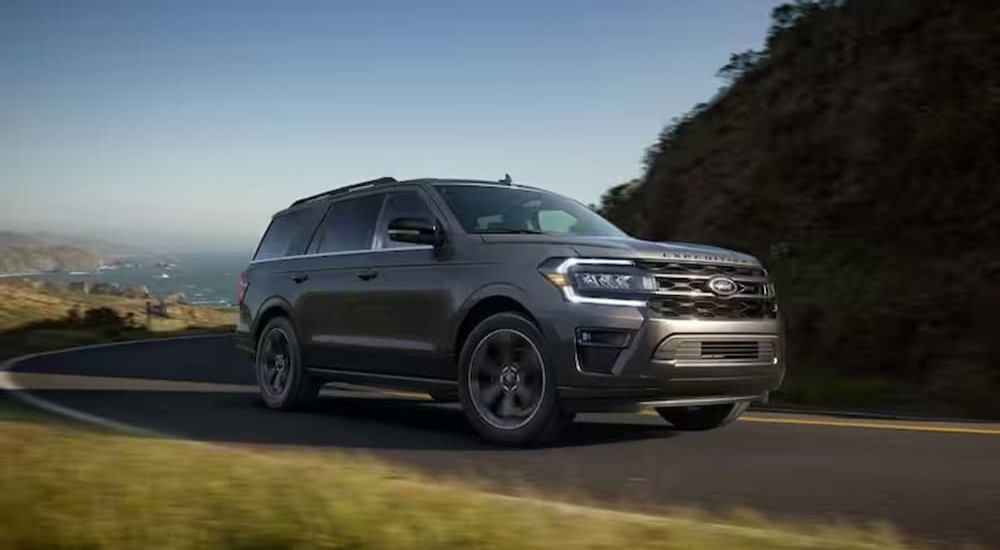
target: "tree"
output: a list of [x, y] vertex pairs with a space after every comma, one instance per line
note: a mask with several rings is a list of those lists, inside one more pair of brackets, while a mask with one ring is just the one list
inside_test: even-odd
[[842, 4], [842, 0], [795, 0], [794, 2], [783, 4], [778, 6], [772, 10], [771, 17], [772, 24], [768, 32], [767, 42], [769, 47], [777, 37], [795, 26], [804, 19], [814, 14], [824, 11]]
[[727, 86], [732, 84], [758, 65], [766, 56], [766, 52], [750, 49], [743, 52], [730, 55], [729, 62], [717, 71], [716, 76], [726, 81]]
[[598, 210], [601, 215], [614, 223], [627, 232], [634, 234], [638, 229], [637, 222], [641, 215], [636, 201], [637, 191], [641, 185], [641, 180], [635, 179], [613, 186], [601, 196], [600, 205]]

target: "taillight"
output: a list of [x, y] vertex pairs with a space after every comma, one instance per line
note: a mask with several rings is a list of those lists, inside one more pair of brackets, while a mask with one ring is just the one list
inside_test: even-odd
[[244, 300], [248, 287], [248, 283], [247, 272], [243, 271], [240, 276], [238, 284], [238, 303], [243, 304]]

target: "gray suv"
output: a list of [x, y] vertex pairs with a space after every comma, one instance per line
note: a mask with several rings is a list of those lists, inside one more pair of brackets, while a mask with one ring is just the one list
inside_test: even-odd
[[509, 177], [501, 182], [437, 179], [400, 181], [385, 177], [298, 200], [274, 216], [240, 282], [237, 344], [253, 352], [261, 398], [272, 409], [294, 409], [310, 403], [325, 382], [338, 382], [425, 391], [438, 401], [459, 401], [472, 426], [490, 442], [527, 446], [551, 440], [577, 412], [630, 410], [651, 406], [677, 430], [705, 430], [725, 425], [782, 383], [785, 367], [782, 324], [767, 273], [756, 258], [716, 247], [635, 240], [582, 204], [547, 191], [511, 183]]

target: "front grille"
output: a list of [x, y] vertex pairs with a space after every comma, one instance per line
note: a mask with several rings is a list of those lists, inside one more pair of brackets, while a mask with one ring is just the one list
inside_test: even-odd
[[[653, 274], [657, 281], [656, 297], [649, 301], [650, 309], [662, 317], [688, 319], [748, 319], [775, 318], [777, 311], [772, 289], [768, 281], [766, 271], [759, 267], [701, 263], [648, 261], [638, 263]], [[709, 281], [717, 277], [727, 277], [736, 284], [735, 292], [727, 296], [718, 295], [709, 288]]]
[[649, 308], [658, 315], [667, 318], [694, 319], [766, 319], [775, 318], [776, 314], [773, 300], [760, 300], [755, 302], [714, 298], [694, 301], [690, 300], [659, 297], [649, 301]]

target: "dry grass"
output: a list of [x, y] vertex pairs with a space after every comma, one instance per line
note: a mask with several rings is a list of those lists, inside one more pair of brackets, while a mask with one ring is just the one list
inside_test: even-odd
[[[0, 281], [0, 359], [44, 351], [115, 341], [141, 339], [184, 334], [227, 331], [232, 330], [237, 316], [235, 310], [202, 306], [169, 305], [169, 318], [153, 318], [147, 323], [145, 316], [146, 300], [104, 295], [88, 295], [46, 285], [19, 281]], [[76, 323], [60, 321], [74, 308], [82, 313], [95, 308], [109, 308], [124, 320], [131, 314], [136, 326]]]
[[227, 548], [442, 549], [496, 548], [526, 550], [546, 548], [599, 549], [815, 549], [908, 548], [890, 533], [838, 527], [814, 528], [780, 526], [752, 517], [735, 518], [728, 527], [693, 516], [667, 519], [601, 513], [582, 509], [492, 496], [453, 483], [431, 482], [374, 461], [290, 451], [262, 454], [182, 442], [126, 437], [79, 431], [10, 417], [0, 422], [0, 535], [7, 548], [118, 548], [223, 549]]
[[[23, 281], [0, 281], [0, 331], [5, 331], [44, 321], [62, 318], [74, 307], [82, 311], [90, 308], [109, 307], [123, 317], [131, 313], [137, 321], [145, 322], [146, 300], [104, 295], [91, 295]], [[225, 326], [235, 324], [235, 312], [230, 309], [199, 306], [171, 305], [169, 309], [170, 319], [154, 319], [147, 328], [152, 331], [173, 331], [196, 327]]]

